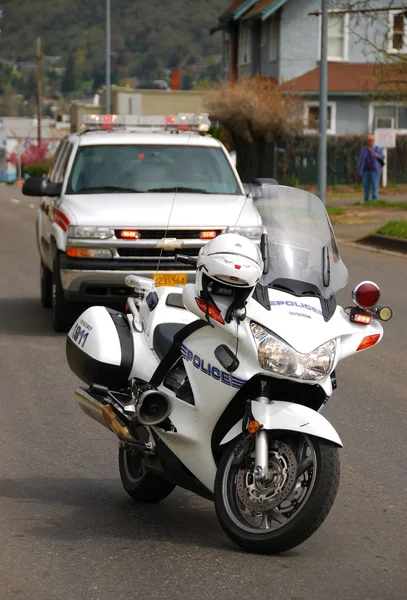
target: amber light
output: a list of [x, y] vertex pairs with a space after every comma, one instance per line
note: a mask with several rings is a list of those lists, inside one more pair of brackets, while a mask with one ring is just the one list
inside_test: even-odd
[[250, 434], [256, 434], [260, 427], [259, 423], [255, 420], [253, 420], [249, 422], [247, 429]]
[[381, 334], [372, 334], [374, 335], [367, 336], [363, 338], [357, 349], [357, 351], [363, 350], [368, 348], [374, 345], [379, 341], [380, 335]]
[[217, 235], [216, 231], [202, 231], [200, 234], [200, 239], [214, 239]]
[[196, 298], [196, 302], [200, 310], [206, 314], [211, 318], [216, 321], [222, 324], [226, 323], [225, 322], [222, 316], [220, 311], [214, 305], [210, 304], [205, 301], [198, 298]]
[[93, 251], [85, 248], [67, 248], [66, 253], [68, 256], [78, 258], [88, 258], [93, 256], [92, 252]]
[[136, 240], [140, 238], [140, 232], [133, 230], [121, 230], [119, 236], [123, 239], [136, 239]]

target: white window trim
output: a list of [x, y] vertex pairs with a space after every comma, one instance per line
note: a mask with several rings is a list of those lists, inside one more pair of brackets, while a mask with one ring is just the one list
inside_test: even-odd
[[[344, 15], [344, 57], [332, 57], [328, 55], [328, 61], [333, 62], [349, 62], [349, 12]], [[319, 20], [319, 32], [318, 55], [318, 60], [321, 61], [321, 52], [322, 30], [322, 19], [320, 15]], [[328, 16], [334, 13], [340, 11], [339, 10], [329, 10]]]
[[[309, 117], [309, 107], [319, 107], [319, 101], [306, 101], [304, 104], [304, 132], [307, 134], [319, 134], [318, 130], [312, 129], [307, 128], [308, 121]], [[327, 106], [331, 108], [331, 127], [327, 130], [327, 134], [332, 135], [336, 135], [337, 108], [337, 103], [331, 101], [327, 103]]]
[[388, 19], [388, 30], [387, 49], [388, 53], [397, 55], [402, 54], [407, 54], [407, 18], [404, 16], [404, 25], [403, 38], [404, 44], [403, 48], [399, 50], [392, 47], [393, 37], [393, 32], [394, 16], [404, 11], [398, 10], [389, 10]]
[[[368, 129], [369, 133], [374, 133], [375, 127], [374, 119], [375, 107], [383, 107], [387, 106], [396, 107], [407, 107], [407, 103], [399, 102], [370, 102], [368, 109]], [[395, 128], [396, 133], [402, 135], [407, 135], [407, 129], [404, 128], [400, 129]]]
[[[246, 66], [252, 64], [252, 31], [250, 27], [246, 26], [241, 26], [239, 30], [239, 47], [238, 51], [239, 55], [238, 62], [240, 67]], [[247, 61], [242, 60], [244, 56], [244, 52], [241, 47], [243, 39], [243, 31], [247, 32], [246, 34], [249, 39], [249, 44], [248, 49], [246, 53], [248, 58]]]

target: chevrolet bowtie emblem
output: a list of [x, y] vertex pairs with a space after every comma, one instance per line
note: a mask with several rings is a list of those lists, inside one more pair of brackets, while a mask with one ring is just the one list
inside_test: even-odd
[[182, 240], [178, 240], [177, 238], [162, 238], [162, 239], [158, 241], [156, 247], [160, 249], [169, 250], [173, 250], [177, 249], [182, 248], [183, 244]]

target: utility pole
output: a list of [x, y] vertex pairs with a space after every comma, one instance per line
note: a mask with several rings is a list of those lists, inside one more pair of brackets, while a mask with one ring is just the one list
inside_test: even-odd
[[111, 5], [110, 0], [106, 0], [106, 79], [105, 108], [105, 113], [110, 115], [111, 109]]
[[36, 43], [37, 70], [37, 139], [38, 147], [40, 147], [41, 139], [41, 128], [42, 106], [42, 91], [41, 68], [41, 63], [42, 59], [41, 52], [41, 39], [42, 38], [38, 37]]
[[321, 0], [321, 28], [320, 71], [319, 111], [319, 140], [318, 163], [318, 195], [325, 205], [326, 203], [327, 177], [327, 132], [328, 110], [327, 100], [328, 94], [328, 64], [327, 60], [328, 32], [328, 0]]

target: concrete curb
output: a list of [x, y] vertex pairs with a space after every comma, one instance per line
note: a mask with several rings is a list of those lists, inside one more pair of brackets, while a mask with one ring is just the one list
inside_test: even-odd
[[339, 245], [351, 247], [360, 250], [371, 252], [378, 254], [383, 254], [396, 257], [403, 258], [405, 259], [407, 257], [405, 253], [396, 252], [372, 246], [364, 245], [357, 242], [336, 238]]
[[356, 243], [361, 245], [373, 247], [380, 250], [385, 250], [397, 253], [407, 255], [407, 239], [399, 238], [396, 237], [378, 234], [370, 234], [356, 241]]

